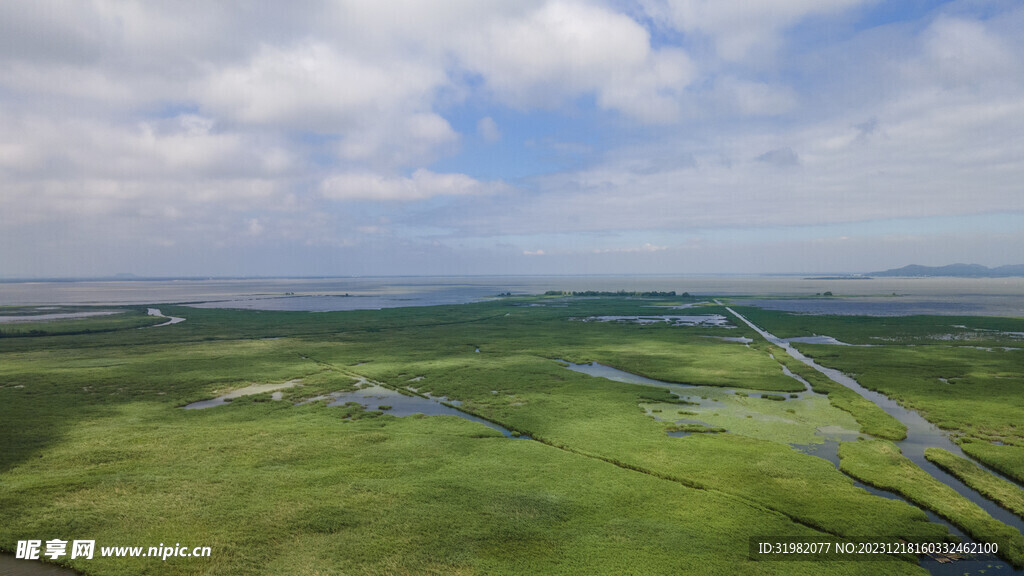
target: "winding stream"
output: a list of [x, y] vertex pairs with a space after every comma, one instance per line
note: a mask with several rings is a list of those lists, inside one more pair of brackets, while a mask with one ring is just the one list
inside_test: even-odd
[[168, 318], [168, 321], [163, 323], [154, 325], [148, 327], [158, 327], [176, 324], [182, 322], [186, 321], [186, 318], [178, 317], [172, 317], [163, 315], [160, 309], [154, 308], [147, 308], [147, 315], [159, 317]]

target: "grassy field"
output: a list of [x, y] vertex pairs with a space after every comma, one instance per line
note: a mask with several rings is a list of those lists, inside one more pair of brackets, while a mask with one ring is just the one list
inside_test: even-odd
[[21, 317], [18, 322], [0, 323], [0, 338], [85, 334], [117, 331], [134, 328], [140, 328], [165, 322], [166, 318], [148, 315], [145, 307], [129, 306], [110, 307], [102, 310], [118, 311], [116, 314], [78, 318], [72, 318], [49, 321], [29, 321], [33, 316], [52, 314], [72, 314], [80, 312], [96, 312], [98, 309], [87, 307], [48, 307], [53, 309], [40, 310], [36, 307], [22, 307], [0, 306], [0, 316]]
[[791, 357], [782, 350], [776, 349], [772, 354], [793, 372], [806, 380], [814, 392], [827, 395], [830, 402], [837, 408], [849, 413], [858, 423], [864, 433], [880, 438], [899, 441], [906, 438], [906, 426], [887, 413], [877, 405], [861, 396], [854, 391], [831, 380], [813, 368]]
[[1009, 477], [1013, 478], [1019, 483], [1024, 484], [1024, 446], [1006, 445], [993, 444], [985, 441], [977, 441], [972, 438], [961, 438], [960, 445], [965, 453]]
[[925, 507], [954, 523], [979, 542], [993, 542], [998, 544], [1001, 554], [1018, 567], [1024, 566], [1024, 536], [1016, 530], [996, 520], [975, 504], [929, 475], [900, 453], [898, 447], [887, 441], [876, 440], [872, 441], [842, 442], [839, 451], [842, 469], [867, 484], [898, 493], [909, 500]]
[[[77, 559], [72, 565], [91, 574], [598, 574], [792, 574], [878, 574], [879, 562], [808, 563], [751, 561], [746, 555], [751, 537], [940, 542], [948, 533], [907, 503], [870, 495], [824, 460], [801, 453], [790, 445], [822, 442], [829, 434], [898, 433], [891, 423], [838, 389], [819, 397], [782, 372], [781, 357], [761, 340], [748, 345], [718, 338], [757, 335], [744, 326], [728, 328], [584, 321], [592, 316], [674, 314], [651, 307], [690, 303], [687, 298], [509, 298], [473, 305], [326, 313], [237, 311], [161, 306], [163, 313], [188, 319], [173, 326], [81, 332], [108, 319], [81, 319], [72, 334], [52, 322], [53, 335], [0, 338], [0, 546], [11, 551], [20, 538], [96, 538], [98, 545], [158, 545], [161, 541], [213, 547], [211, 559]], [[399, 418], [358, 408], [293, 403], [327, 392], [350, 390], [358, 377], [459, 400], [462, 408], [536, 440], [507, 439], [480, 424], [449, 416]], [[571, 371], [558, 361], [597, 362], [653, 378], [689, 384], [682, 399], [661, 388], [616, 382]], [[255, 383], [277, 383], [302, 381], [277, 403], [266, 394], [201, 411], [180, 410], [183, 405]], [[882, 559], [887, 574], [924, 574], [911, 558]], [[704, 422], [715, 431], [676, 438], [666, 432], [686, 426], [687, 418]], [[684, 314], [724, 314], [720, 307], [703, 306]]]
[[1022, 344], [1020, 338], [1006, 333], [1024, 332], [1024, 318], [956, 316], [870, 316], [794, 314], [742, 305], [743, 300], [736, 300], [733, 308], [760, 327], [768, 326], [770, 332], [781, 338], [790, 338], [817, 335], [827, 335], [850, 344], [941, 344], [963, 346], [1013, 346]]
[[927, 459], [958, 478], [977, 492], [984, 494], [1018, 516], [1024, 519], [1024, 489], [986, 472], [970, 461], [959, 457], [945, 450], [934, 448], [929, 448], [924, 452]]

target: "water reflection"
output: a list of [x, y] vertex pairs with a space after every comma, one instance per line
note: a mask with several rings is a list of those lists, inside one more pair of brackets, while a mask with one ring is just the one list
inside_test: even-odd
[[[426, 397], [402, 394], [394, 390], [378, 385], [364, 382], [360, 388], [347, 392], [336, 392], [329, 395], [331, 401], [327, 406], [340, 406], [352, 402], [358, 403], [368, 410], [379, 410], [387, 414], [399, 417], [409, 416], [414, 414], [454, 416], [482, 424], [499, 432], [506, 437], [527, 439], [526, 436], [513, 435], [512, 431], [497, 424], [443, 404], [444, 397]], [[328, 398], [324, 396], [313, 400]]]

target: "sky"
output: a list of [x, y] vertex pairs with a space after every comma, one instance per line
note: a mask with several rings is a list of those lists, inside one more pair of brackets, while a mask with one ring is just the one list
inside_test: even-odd
[[143, 276], [236, 276], [813, 273], [866, 272], [912, 264], [980, 263], [991, 266], [1024, 263], [1024, 5], [1014, 0], [745, 0], [530, 0], [161, 2], [9, 0], [0, 3], [0, 278], [79, 277], [127, 273]]

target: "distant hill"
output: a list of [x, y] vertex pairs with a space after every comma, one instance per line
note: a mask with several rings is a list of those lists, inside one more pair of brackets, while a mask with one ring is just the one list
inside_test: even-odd
[[1009, 265], [992, 268], [976, 264], [954, 264], [936, 267], [917, 265], [909, 265], [901, 268], [869, 273], [868, 276], [881, 277], [929, 277], [934, 276], [957, 277], [972, 277], [983, 278], [1024, 276], [1024, 265]]

